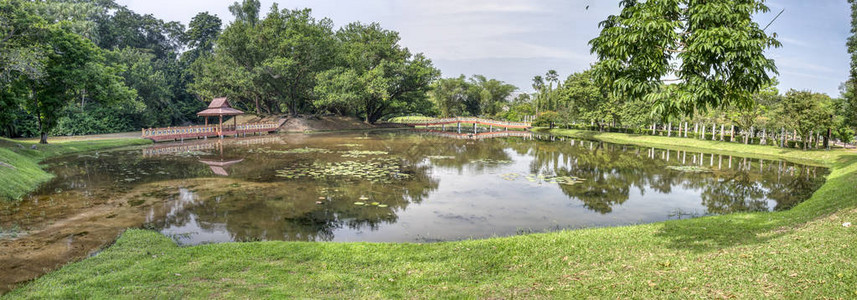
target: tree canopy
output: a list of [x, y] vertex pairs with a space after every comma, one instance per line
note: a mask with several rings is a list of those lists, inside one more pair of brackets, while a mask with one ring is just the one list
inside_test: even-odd
[[[689, 0], [651, 1], [623, 0], [621, 14], [612, 15], [598, 25], [602, 28], [599, 36], [590, 41], [591, 51], [600, 58], [593, 71], [598, 83], [619, 98], [644, 98], [651, 106], [655, 114], [665, 117], [689, 114], [695, 110], [703, 110], [731, 105], [746, 107], [752, 102], [752, 95], [770, 82], [770, 74], [778, 72], [774, 61], [765, 56], [764, 50], [780, 46], [774, 35], [767, 34], [752, 18], [754, 14], [769, 11], [763, 0], [739, 0], [693, 1]], [[665, 89], [664, 82], [673, 83], [675, 88]]]

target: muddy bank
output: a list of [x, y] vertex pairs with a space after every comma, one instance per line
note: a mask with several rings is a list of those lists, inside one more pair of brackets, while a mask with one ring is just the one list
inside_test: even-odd
[[[154, 219], [158, 219], [183, 208], [175, 206], [184, 204], [182, 190], [191, 189], [201, 197], [221, 194], [239, 185], [246, 190], [263, 190], [276, 188], [271, 184], [255, 183], [223, 178], [202, 178], [187, 180], [176, 180], [143, 185], [133, 188], [120, 197], [111, 199], [108, 190], [87, 195], [74, 195], [79, 192], [63, 192], [56, 195], [43, 197], [34, 201], [26, 201], [15, 204], [6, 203], [1, 207], [4, 217], [0, 225], [7, 229], [14, 220], [16, 229], [14, 233], [0, 236], [0, 294], [7, 292], [17, 285], [59, 268], [65, 264], [83, 259], [110, 245], [126, 228], [138, 228]], [[88, 201], [65, 201], [60, 199], [81, 199], [82, 197]]]

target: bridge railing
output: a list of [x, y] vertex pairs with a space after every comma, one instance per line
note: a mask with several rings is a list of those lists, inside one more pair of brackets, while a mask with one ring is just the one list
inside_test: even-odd
[[201, 126], [194, 126], [176, 127], [154, 128], [146, 128], [142, 129], [142, 138], [148, 138], [164, 136], [191, 135], [216, 134], [218, 131], [217, 125], [210, 125], [206, 126], [205, 125]]
[[525, 122], [515, 122], [501, 121], [481, 118], [469, 117], [441, 118], [432, 119], [420, 118], [406, 118], [397, 119], [397, 123], [400, 123], [412, 125], [430, 125], [437, 124], [460, 123], [477, 123], [491, 125], [513, 127], [531, 127], [531, 123]]
[[281, 125], [277, 123], [249, 123], [247, 124], [240, 124], [236, 126], [230, 125], [224, 125], [221, 127], [217, 125], [205, 125], [176, 127], [154, 128], [145, 128], [141, 130], [142, 138], [156, 139], [163, 138], [179, 137], [186, 138], [210, 136], [215, 136], [227, 132], [243, 133], [246, 132], [267, 132], [274, 131]]

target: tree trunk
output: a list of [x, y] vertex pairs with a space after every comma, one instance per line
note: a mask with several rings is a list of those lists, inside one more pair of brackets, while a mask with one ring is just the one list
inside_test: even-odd
[[261, 110], [260, 106], [259, 99], [258, 95], [255, 95], [254, 98], [256, 114], [259, 115], [261, 115]]
[[[47, 133], [45, 132], [41, 132], [40, 134], [40, 144], [47, 144]], [[41, 129], [39, 130], [41, 131]]]
[[730, 142], [735, 142], [734, 137], [734, 126], [735, 128], [734, 123], [732, 126], [731, 124], [730, 133]]

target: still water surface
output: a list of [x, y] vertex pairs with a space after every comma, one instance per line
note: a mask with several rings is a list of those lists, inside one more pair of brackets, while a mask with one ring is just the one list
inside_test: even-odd
[[583, 227], [625, 225], [732, 212], [786, 210], [808, 198], [823, 182], [828, 170], [789, 162], [753, 159], [724, 155], [647, 148], [512, 132], [523, 137], [503, 137], [474, 140], [452, 133], [396, 131], [379, 132], [274, 135], [242, 139], [212, 140], [180, 144], [159, 144], [149, 148], [93, 153], [52, 161], [50, 170], [59, 176], [33, 196], [35, 200], [57, 194], [110, 198], [124, 193], [132, 195], [126, 203], [143, 213], [142, 226], [159, 230], [183, 245], [237, 241], [269, 240], [427, 242], [514, 235], [521, 233]]

